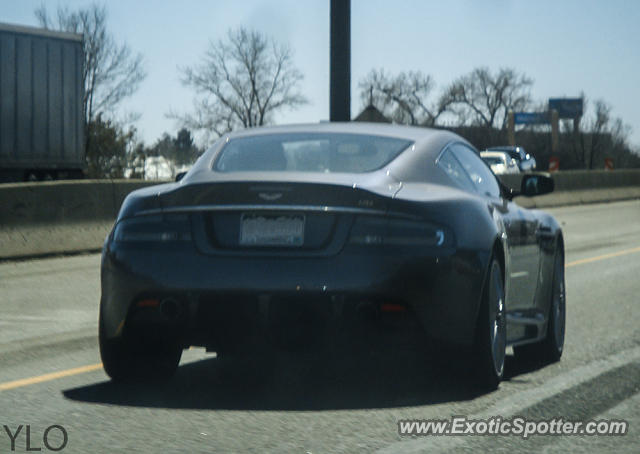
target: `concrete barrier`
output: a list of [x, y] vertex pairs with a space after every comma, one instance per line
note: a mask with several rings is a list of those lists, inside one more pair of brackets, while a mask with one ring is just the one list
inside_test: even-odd
[[[128, 193], [136, 189], [159, 183], [139, 180], [85, 180], [51, 182], [0, 184], [0, 259], [38, 256], [50, 254], [99, 250], [112, 226], [122, 202]], [[537, 208], [632, 199], [640, 198], [640, 169], [629, 170], [601, 171], [564, 171], [553, 174], [556, 190], [551, 194], [533, 198], [516, 197], [516, 202], [524, 207]], [[508, 186], [519, 190], [522, 175], [505, 175], [500, 178]]]
[[49, 254], [79, 252], [99, 249], [112, 226], [122, 202], [128, 193], [141, 187], [157, 184], [157, 182], [137, 180], [83, 180], [49, 182], [0, 184], [0, 259], [35, 256]]
[[[591, 203], [602, 203], [640, 198], [640, 169], [623, 169], [614, 171], [598, 171], [578, 170], [553, 173], [555, 188], [553, 193], [537, 197], [516, 197], [515, 201], [520, 205], [529, 208], [540, 208]], [[519, 190], [522, 174], [501, 175], [500, 179], [508, 187]]]

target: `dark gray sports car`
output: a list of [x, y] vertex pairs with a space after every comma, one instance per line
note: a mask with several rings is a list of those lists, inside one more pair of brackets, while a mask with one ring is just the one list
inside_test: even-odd
[[545, 213], [521, 208], [510, 200], [516, 195], [538, 195], [553, 191], [553, 180], [542, 174], [524, 174], [520, 192], [503, 187], [469, 142], [444, 130], [361, 123], [324, 123], [319, 124], [251, 129], [227, 135], [218, 140], [180, 181], [134, 191], [126, 199], [103, 249], [99, 344], [105, 371], [114, 379], [124, 379], [136, 374], [170, 376], [177, 368], [183, 347], [204, 346], [222, 356], [260, 351], [265, 348], [314, 348], [319, 344], [341, 348], [421, 332], [436, 340], [465, 347], [471, 352], [479, 381], [496, 388], [503, 375], [506, 347], [512, 345], [517, 355], [555, 361], [562, 355], [565, 320], [564, 255], [562, 231], [553, 217]]

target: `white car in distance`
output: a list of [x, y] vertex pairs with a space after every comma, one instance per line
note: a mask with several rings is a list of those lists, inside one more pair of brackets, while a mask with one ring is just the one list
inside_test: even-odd
[[508, 174], [520, 173], [520, 170], [515, 159], [505, 152], [491, 151], [482, 151], [480, 154], [481, 158], [490, 166], [495, 175]]

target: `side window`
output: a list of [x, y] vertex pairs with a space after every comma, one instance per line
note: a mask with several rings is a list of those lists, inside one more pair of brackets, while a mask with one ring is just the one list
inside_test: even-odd
[[457, 143], [450, 146], [450, 150], [460, 163], [470, 178], [477, 192], [480, 194], [491, 197], [500, 197], [500, 188], [494, 175], [489, 168], [474, 151], [465, 145]]
[[462, 166], [454, 156], [448, 147], [441, 155], [438, 160], [437, 164], [460, 188], [471, 192], [475, 192], [475, 188]]

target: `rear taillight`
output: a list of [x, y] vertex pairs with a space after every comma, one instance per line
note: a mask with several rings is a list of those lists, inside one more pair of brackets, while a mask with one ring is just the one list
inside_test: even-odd
[[116, 226], [114, 234], [114, 238], [116, 242], [170, 242], [191, 241], [191, 232], [189, 218], [187, 214], [171, 214], [169, 215], [155, 215], [134, 217], [120, 221]]
[[138, 301], [136, 304], [137, 307], [142, 308], [156, 308], [160, 306], [160, 302], [158, 299], [148, 298], [147, 299], [143, 299]]
[[382, 303], [380, 306], [380, 311], [383, 313], [402, 313], [407, 311], [407, 307], [405, 305], [392, 303]]
[[442, 248], [452, 246], [454, 242], [453, 234], [446, 227], [425, 221], [362, 216], [356, 219], [351, 231], [349, 242], [353, 244], [422, 247], [431, 247]]

